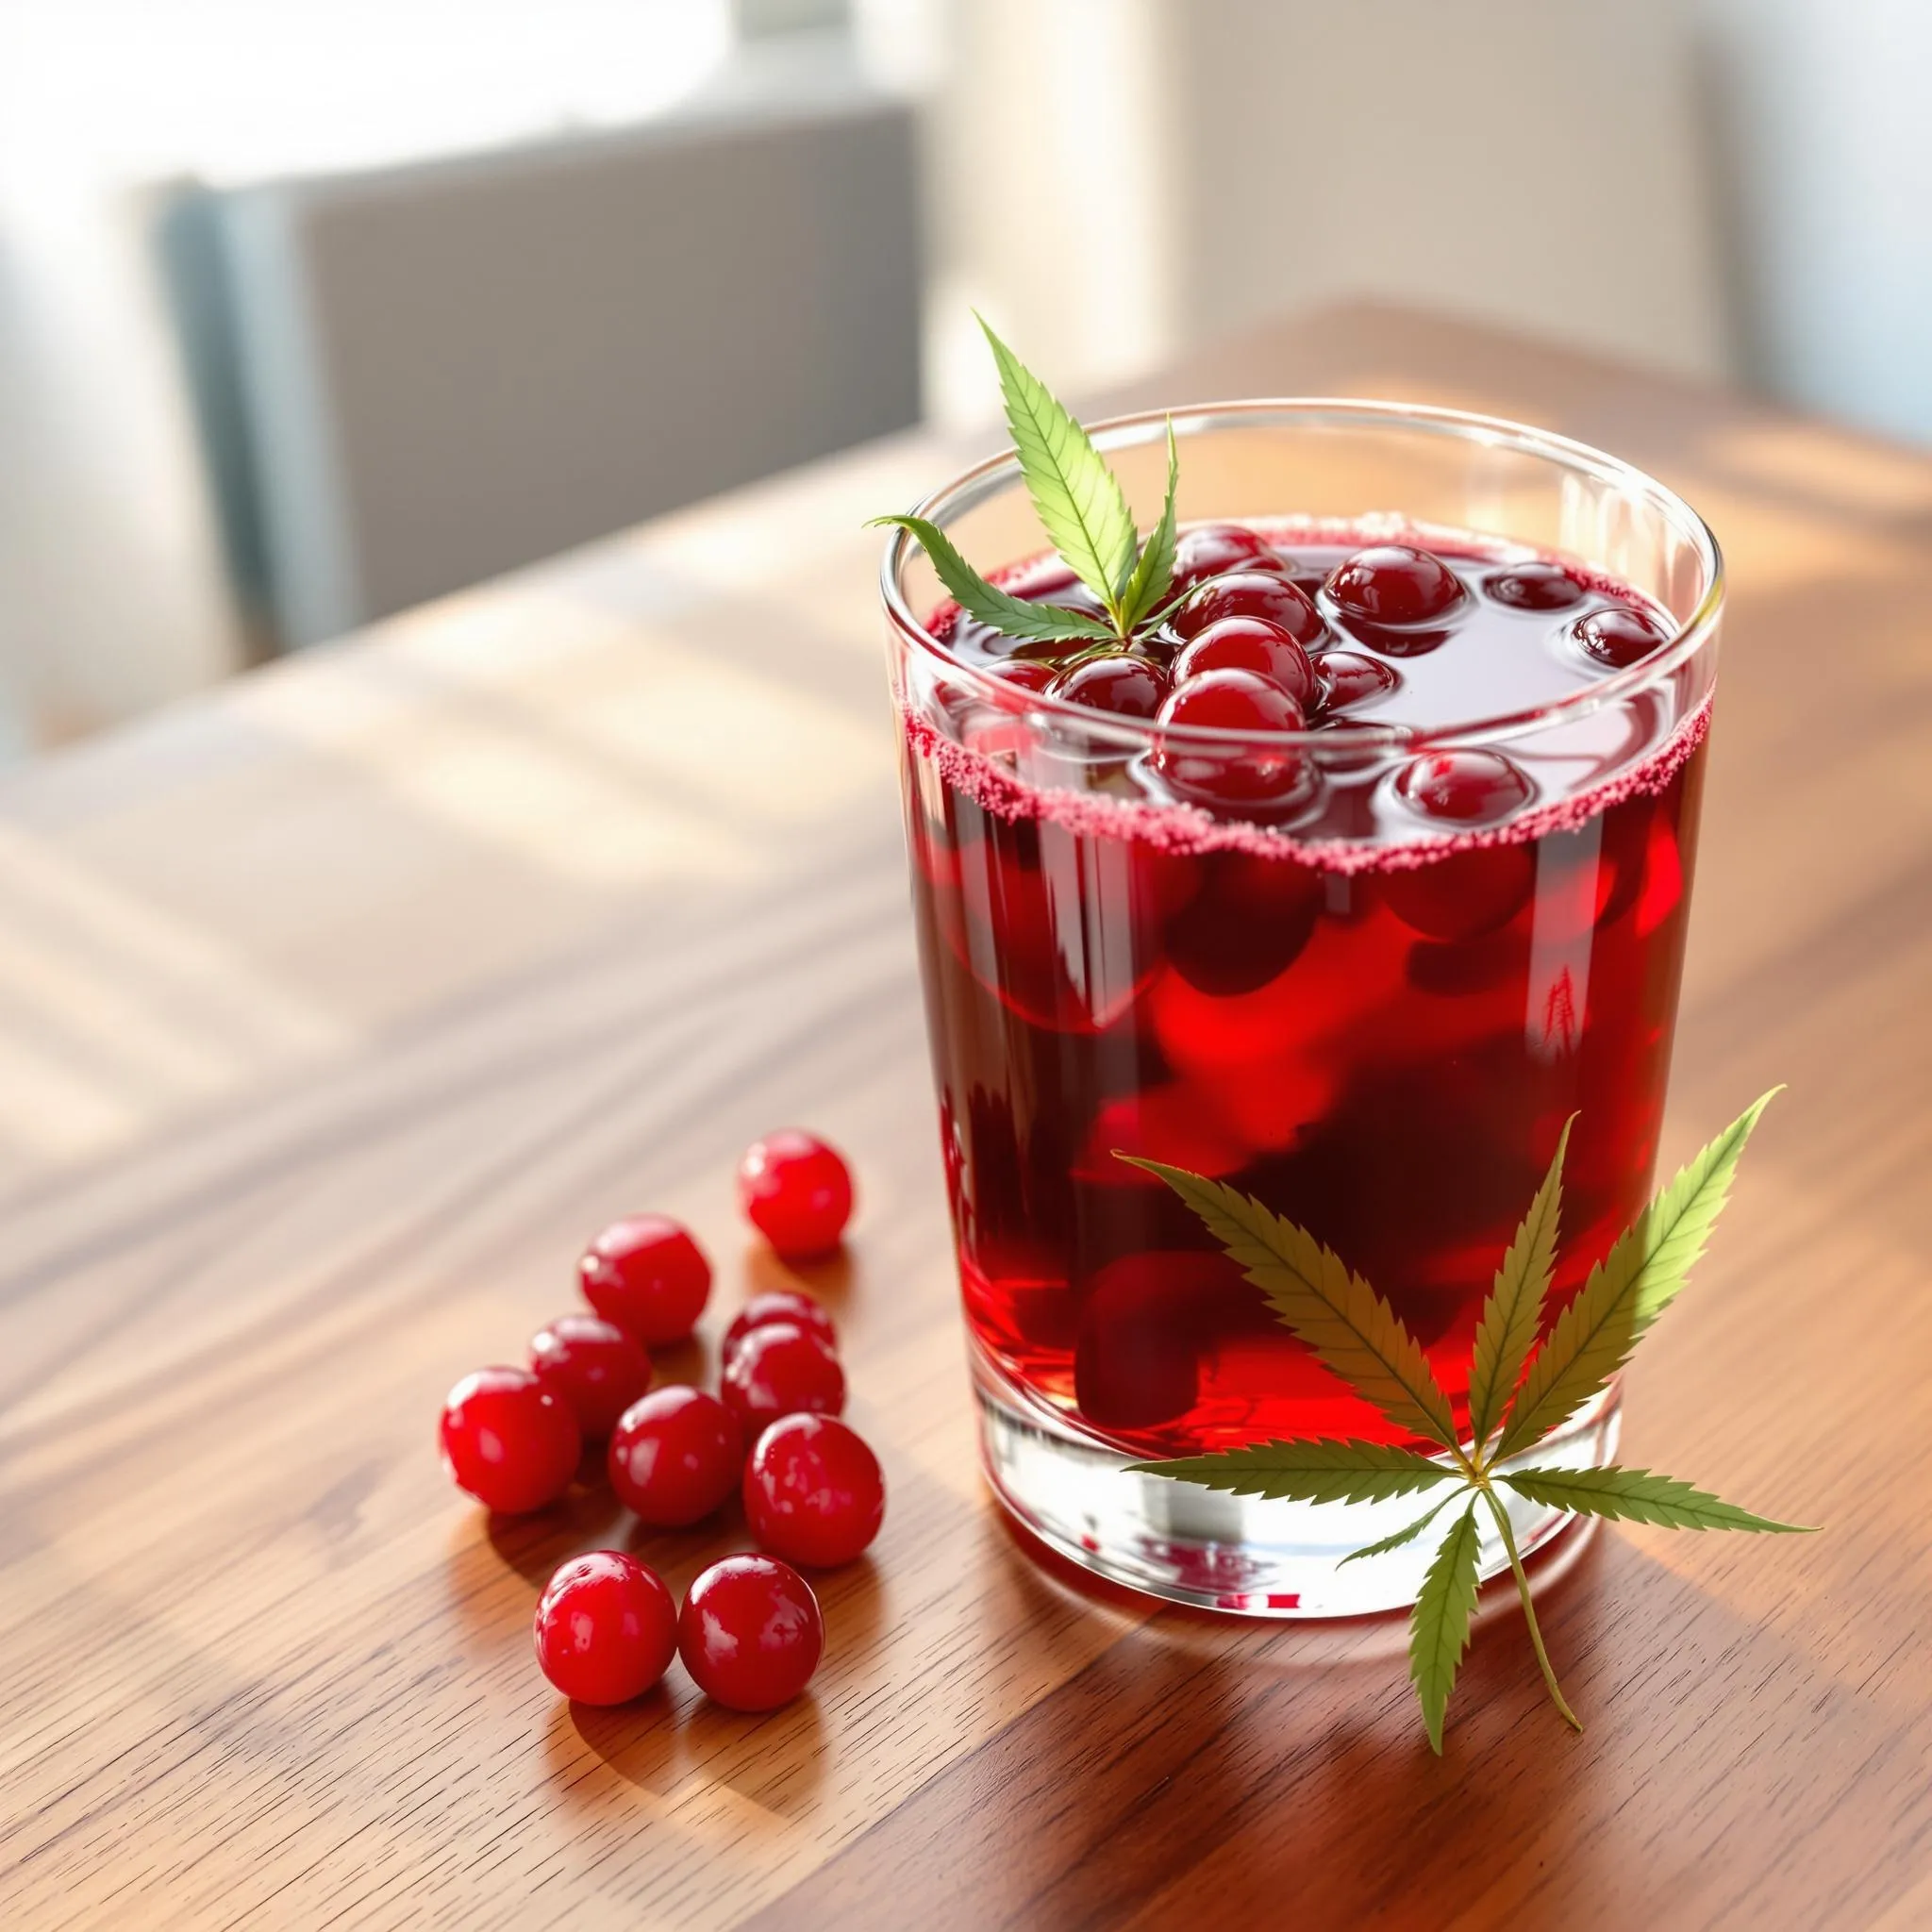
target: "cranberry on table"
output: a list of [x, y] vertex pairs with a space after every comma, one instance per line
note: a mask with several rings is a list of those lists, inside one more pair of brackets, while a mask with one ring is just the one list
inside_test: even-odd
[[594, 1312], [648, 1346], [663, 1346], [689, 1337], [708, 1298], [712, 1272], [703, 1252], [683, 1225], [663, 1215], [648, 1214], [625, 1218], [602, 1230], [579, 1259], [579, 1288]]
[[1123, 650], [1091, 656], [1067, 669], [1055, 682], [1051, 694], [1065, 702], [1128, 718], [1151, 719], [1158, 711], [1169, 689], [1169, 679], [1160, 665], [1146, 657]]
[[814, 1335], [828, 1349], [837, 1349], [836, 1325], [823, 1305], [808, 1296], [791, 1290], [765, 1291], [750, 1298], [725, 1331], [721, 1351], [722, 1360], [728, 1363], [742, 1339], [755, 1329], [781, 1322], [792, 1324]]
[[1561, 566], [1549, 560], [1530, 559], [1492, 572], [1483, 579], [1483, 591], [1494, 601], [1509, 608], [1536, 612], [1545, 612], [1573, 608], [1587, 596], [1586, 587]]
[[1172, 588], [1178, 592], [1203, 580], [1239, 568], [1280, 569], [1279, 560], [1265, 541], [1250, 528], [1240, 525], [1221, 523], [1199, 525], [1180, 533], [1176, 548]]
[[1196, 632], [1175, 658], [1174, 675], [1177, 684], [1209, 671], [1237, 669], [1253, 672], [1277, 684], [1305, 708], [1313, 701], [1317, 690], [1316, 675], [1305, 648], [1285, 628], [1268, 619], [1234, 616], [1222, 619]]
[[675, 1598], [657, 1573], [626, 1553], [607, 1550], [589, 1553], [567, 1561], [555, 1573], [538, 1604], [534, 1621], [534, 1642], [541, 1669], [556, 1690], [576, 1702], [598, 1706], [621, 1704], [641, 1695], [660, 1680], [676, 1652], [677, 1612]]
[[838, 1245], [853, 1208], [854, 1190], [847, 1163], [827, 1142], [803, 1131], [785, 1129], [755, 1142], [742, 1157], [738, 1173], [739, 1198], [743, 1212], [783, 1259], [806, 1259], [830, 1253]]
[[[1179, 791], [1201, 798], [1235, 804], [1282, 799], [1302, 788], [1309, 767], [1301, 750], [1293, 746], [1226, 747], [1163, 739], [1153, 758], [1158, 771]], [[1207, 672], [1177, 686], [1158, 716], [1162, 726], [1272, 734], [1304, 730], [1306, 716], [1294, 698], [1271, 680], [1248, 670], [1230, 669]]]
[[1438, 557], [1409, 545], [1387, 544], [1367, 547], [1337, 565], [1326, 579], [1326, 593], [1342, 614], [1375, 624], [1399, 625], [1424, 624], [1444, 615], [1463, 595], [1459, 579]]
[[458, 1486], [491, 1509], [507, 1515], [541, 1508], [563, 1494], [576, 1470], [582, 1449], [582, 1432], [570, 1407], [528, 1371], [491, 1366], [462, 1377], [448, 1393], [440, 1423], [440, 1442], [445, 1463]]
[[691, 1677], [710, 1699], [737, 1711], [757, 1712], [774, 1708], [795, 1698], [808, 1685], [824, 1653], [824, 1626], [819, 1606], [808, 1583], [786, 1564], [766, 1555], [731, 1556], [703, 1572], [691, 1584], [677, 1620], [678, 1651]]
[[722, 1399], [748, 1434], [783, 1416], [802, 1412], [835, 1415], [842, 1411], [845, 1396], [844, 1375], [836, 1356], [818, 1336], [791, 1322], [774, 1322], [754, 1328], [742, 1337], [727, 1358], [721, 1379]]
[[594, 1315], [566, 1314], [539, 1330], [530, 1342], [530, 1369], [542, 1385], [568, 1404], [585, 1438], [607, 1439], [621, 1414], [650, 1387], [651, 1362], [641, 1342], [618, 1326]]
[[766, 1549], [789, 1561], [813, 1567], [831, 1567], [853, 1560], [874, 1540], [886, 1507], [883, 1479], [876, 1457], [858, 1433], [840, 1421], [822, 1415], [793, 1414], [770, 1424], [759, 1438], [744, 1469], [743, 1500], [752, 1532]]
[[1320, 690], [1319, 708], [1331, 712], [1373, 701], [1398, 689], [1401, 675], [1391, 666], [1363, 653], [1339, 649], [1324, 653], [1314, 665]]
[[1276, 625], [1305, 647], [1320, 640], [1325, 632], [1324, 621], [1307, 593], [1282, 574], [1244, 570], [1208, 579], [1190, 593], [1169, 621], [1175, 633], [1189, 640], [1211, 625], [1232, 617], [1260, 618]]
[[682, 1385], [663, 1388], [643, 1396], [624, 1413], [611, 1435], [606, 1463], [613, 1491], [643, 1523], [656, 1527], [681, 1527], [696, 1522], [718, 1508], [739, 1482], [743, 1454], [743, 1434], [736, 1418], [724, 1402], [705, 1391]]
[[1524, 807], [1533, 795], [1533, 786], [1519, 767], [1500, 753], [1470, 749], [1424, 755], [1410, 761], [1396, 777], [1396, 791], [1406, 803], [1425, 816], [1463, 825], [1492, 824]]
[[1574, 622], [1571, 632], [1585, 652], [1599, 662], [1620, 670], [1636, 663], [1666, 641], [1669, 634], [1661, 624], [1643, 612], [1627, 606], [1618, 605], [1588, 613]]

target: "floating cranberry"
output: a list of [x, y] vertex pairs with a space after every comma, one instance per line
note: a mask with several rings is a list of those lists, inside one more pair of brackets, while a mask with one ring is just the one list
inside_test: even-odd
[[1208, 579], [1191, 592], [1170, 620], [1173, 629], [1184, 639], [1191, 639], [1211, 625], [1231, 617], [1260, 618], [1278, 625], [1304, 648], [1323, 638], [1326, 626], [1309, 596], [1284, 575], [1247, 569]]
[[677, 1607], [658, 1573], [625, 1553], [607, 1550], [588, 1553], [567, 1561], [555, 1573], [539, 1601], [534, 1619], [534, 1644], [542, 1674], [561, 1694], [582, 1704], [600, 1706], [622, 1704], [641, 1695], [660, 1681], [677, 1649]]
[[1152, 719], [1168, 692], [1169, 681], [1163, 667], [1147, 657], [1124, 651], [1104, 652], [1083, 658], [1061, 675], [1052, 688], [1052, 694], [1065, 702], [1126, 718]]
[[541, 1508], [562, 1495], [575, 1472], [581, 1453], [581, 1431], [569, 1407], [528, 1371], [491, 1366], [462, 1377], [449, 1392], [441, 1417], [440, 1439], [444, 1461], [457, 1485], [493, 1511], [513, 1515]]
[[1028, 692], [1045, 692], [1059, 674], [1058, 666], [1047, 660], [1008, 658], [988, 667], [990, 674], [1003, 685], [1008, 685]]
[[721, 1396], [749, 1436], [781, 1416], [802, 1412], [837, 1415], [843, 1409], [845, 1380], [835, 1354], [815, 1335], [791, 1322], [775, 1322], [755, 1328], [742, 1337], [726, 1362], [721, 1379]]
[[1457, 750], [1425, 755], [1410, 761], [1396, 777], [1396, 791], [1408, 806], [1428, 817], [1466, 825], [1492, 824], [1524, 807], [1534, 794], [1531, 783], [1518, 766], [1500, 754], [1480, 750]]
[[822, 1304], [804, 1294], [790, 1290], [761, 1291], [749, 1299], [724, 1333], [721, 1350], [722, 1361], [728, 1363], [745, 1336], [756, 1329], [781, 1322], [792, 1324], [814, 1335], [827, 1349], [836, 1350], [837, 1339], [834, 1322]]
[[793, 1414], [773, 1424], [761, 1434], [744, 1469], [743, 1500], [752, 1532], [766, 1549], [791, 1562], [812, 1567], [831, 1567], [853, 1560], [874, 1540], [882, 1521], [886, 1498], [878, 1459], [858, 1433], [841, 1422], [824, 1415]]
[[1237, 669], [1253, 672], [1274, 682], [1305, 708], [1312, 702], [1317, 689], [1315, 673], [1302, 645], [1286, 629], [1267, 619], [1228, 616], [1196, 632], [1175, 659], [1174, 674], [1176, 684], [1210, 671]]
[[1559, 564], [1545, 560], [1526, 560], [1493, 572], [1483, 579], [1483, 590], [1492, 600], [1510, 608], [1535, 612], [1546, 612], [1572, 608], [1586, 597], [1586, 587]]
[[632, 1405], [618, 1421], [608, 1448], [607, 1466], [613, 1491], [644, 1523], [655, 1527], [682, 1527], [715, 1510], [738, 1484], [743, 1453], [743, 1435], [735, 1417], [722, 1401], [703, 1391], [681, 1385], [658, 1389]]
[[824, 1140], [801, 1130], [784, 1129], [757, 1141], [742, 1157], [738, 1173], [738, 1191], [742, 1211], [783, 1259], [805, 1259], [828, 1254], [838, 1246], [853, 1208], [854, 1192], [849, 1168], [841, 1156]]
[[594, 1315], [570, 1314], [558, 1318], [537, 1332], [530, 1342], [530, 1367], [540, 1383], [567, 1403], [586, 1439], [606, 1439], [624, 1411], [648, 1390], [651, 1374], [650, 1359], [637, 1340], [611, 1323]]
[[1169, 962], [1191, 987], [1217, 997], [1251, 992], [1279, 976], [1300, 954], [1314, 933], [1324, 900], [1324, 875], [1293, 859], [1241, 851], [1205, 853], [1197, 861], [1204, 875], [1197, 896], [1166, 928], [1165, 948]]
[[710, 1566], [692, 1582], [677, 1621], [678, 1651], [691, 1677], [711, 1700], [739, 1711], [755, 1712], [774, 1708], [795, 1698], [808, 1684], [824, 1652], [824, 1624], [817, 1601], [808, 1583], [785, 1563], [762, 1555], [738, 1555]]
[[1391, 870], [1380, 879], [1382, 895], [1396, 915], [1418, 933], [1441, 942], [1463, 942], [1500, 929], [1526, 904], [1535, 882], [1536, 859], [1529, 845], [1513, 843], [1453, 852], [1410, 870]]
[[1244, 525], [1222, 523], [1200, 525], [1182, 533], [1177, 542], [1173, 585], [1174, 591], [1185, 591], [1204, 580], [1235, 570], [1253, 567], [1276, 570], [1280, 563], [1263, 539]]
[[[1278, 801], [1297, 793], [1306, 784], [1309, 768], [1301, 750], [1288, 745], [1226, 750], [1163, 738], [1153, 760], [1162, 775], [1178, 792], [1224, 804]], [[1301, 731], [1307, 723], [1301, 708], [1290, 694], [1270, 680], [1247, 670], [1210, 671], [1179, 685], [1158, 714], [1161, 726], [1268, 734]]]
[[1337, 565], [1326, 579], [1326, 593], [1344, 615], [1380, 625], [1405, 625], [1426, 624], [1450, 610], [1463, 595], [1459, 579], [1437, 556], [1406, 544], [1386, 544], [1368, 547]]
[[1602, 663], [1620, 670], [1639, 662], [1667, 640], [1669, 633], [1656, 619], [1629, 606], [1617, 605], [1585, 614], [1571, 626], [1572, 634], [1586, 654]]
[[623, 1219], [601, 1232], [578, 1260], [580, 1290], [596, 1314], [630, 1334], [648, 1347], [671, 1344], [689, 1337], [708, 1300], [711, 1276], [708, 1261], [687, 1230], [667, 1216], [648, 1214]]
[[1320, 690], [1318, 708], [1329, 712], [1374, 701], [1397, 690], [1401, 681], [1398, 672], [1379, 659], [1361, 653], [1339, 649], [1324, 653], [1313, 664]]

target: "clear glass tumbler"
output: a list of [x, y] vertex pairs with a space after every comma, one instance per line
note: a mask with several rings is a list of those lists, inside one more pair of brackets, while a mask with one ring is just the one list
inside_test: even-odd
[[[1476, 558], [1551, 557], [1629, 586], [1667, 615], [1675, 634], [1645, 659], [1546, 704], [1499, 708], [1492, 688], [1447, 730], [1365, 722], [1291, 735], [1175, 730], [1055, 701], [963, 664], [929, 626], [945, 601], [924, 553], [904, 534], [889, 542], [883, 575], [915, 898], [945, 1164], [987, 1471], [1000, 1499], [1027, 1528], [1079, 1564], [1161, 1597], [1254, 1614], [1323, 1616], [1412, 1602], [1428, 1545], [1339, 1569], [1340, 1558], [1407, 1522], [1411, 1503], [1317, 1507], [1233, 1496], [1126, 1471], [1124, 1463], [1283, 1437], [1398, 1437], [1298, 1344], [1162, 1185], [1112, 1157], [1125, 1149], [1226, 1179], [1314, 1231], [1393, 1303], [1464, 1413], [1474, 1322], [1495, 1268], [1573, 1111], [1557, 1307], [1648, 1197], [1665, 1098], [1722, 603], [1721, 557], [1702, 519], [1661, 485], [1607, 455], [1534, 429], [1457, 412], [1367, 402], [1269, 400], [1176, 410], [1183, 519], [1296, 520], [1307, 527], [1419, 533]], [[1522, 808], [1474, 837], [1370, 810], [1411, 759], [1457, 749], [1500, 750], [1531, 783]], [[983, 570], [1039, 553], [1042, 542], [1012, 456], [972, 468], [920, 506]], [[1148, 413], [1095, 429], [1143, 529], [1159, 511], [1167, 417]], [[1246, 809], [1189, 791], [1189, 765], [1291, 760], [1304, 774], [1291, 809]], [[1615, 1389], [1534, 1453], [1539, 1463], [1607, 1460], [1618, 1426]], [[1518, 1543], [1535, 1547], [1564, 1519], [1517, 1502]]]

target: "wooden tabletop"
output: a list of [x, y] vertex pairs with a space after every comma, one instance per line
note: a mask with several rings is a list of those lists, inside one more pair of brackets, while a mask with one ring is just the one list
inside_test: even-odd
[[[9, 778], [0, 801], [0, 1922], [54, 1924], [1001, 1926], [1919, 1926], [1932, 1924], [1932, 461], [1718, 395], [1415, 314], [1359, 308], [1259, 333], [1137, 392], [1156, 401], [1321, 391], [1424, 398], [1551, 424], [1648, 465], [1704, 509], [1728, 550], [1733, 586], [1667, 1160], [1782, 1078], [1712, 1256], [1628, 1376], [1624, 1454], [1826, 1534], [1768, 1541], [1610, 1527], [1567, 1556], [1543, 1588], [1549, 1644], [1586, 1734], [1554, 1719], [1508, 1601], [1488, 1598], [1440, 1761], [1429, 1755], [1405, 1677], [1401, 1622], [1265, 1625], [1159, 1608], [1041, 1564], [1005, 1525], [977, 1474], [905, 892], [868, 514], [905, 504], [977, 447], [913, 436], [731, 497], [313, 654]], [[619, 1211], [658, 1207], [690, 1220], [721, 1264], [707, 1346], [747, 1291], [783, 1278], [734, 1221], [728, 1176], [748, 1138], [796, 1120], [847, 1145], [864, 1192], [849, 1258], [810, 1277], [843, 1323], [856, 1423], [882, 1451], [891, 1507], [871, 1557], [824, 1582], [829, 1655], [809, 1696], [764, 1719], [708, 1707], [680, 1673], [637, 1707], [596, 1712], [559, 1702], [532, 1667], [528, 1622], [541, 1581], [568, 1552], [627, 1541], [681, 1586], [743, 1530], [641, 1537], [596, 1492], [558, 1515], [494, 1527], [447, 1487], [432, 1445], [443, 1389], [569, 1305], [575, 1248]]]

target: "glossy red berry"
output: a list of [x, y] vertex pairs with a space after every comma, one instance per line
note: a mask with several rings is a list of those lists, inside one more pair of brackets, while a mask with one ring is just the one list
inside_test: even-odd
[[1121, 717], [1146, 719], [1155, 716], [1170, 686], [1163, 667], [1148, 658], [1124, 651], [1106, 652], [1081, 660], [1061, 675], [1052, 688], [1052, 694], [1063, 701]]
[[642, 1694], [660, 1680], [676, 1650], [678, 1611], [669, 1590], [655, 1571], [625, 1553], [607, 1550], [589, 1553], [568, 1560], [553, 1575], [537, 1607], [534, 1623], [535, 1652], [545, 1677], [564, 1697], [598, 1707], [624, 1703]]
[[790, 1290], [761, 1291], [749, 1299], [724, 1333], [720, 1358], [728, 1364], [741, 1340], [755, 1329], [781, 1322], [792, 1324], [816, 1337], [828, 1349], [837, 1351], [836, 1324], [822, 1304], [804, 1294]]
[[690, 1674], [709, 1698], [730, 1708], [749, 1712], [768, 1710], [791, 1701], [805, 1689], [818, 1666], [824, 1648], [824, 1624], [817, 1601], [808, 1583], [785, 1563], [768, 1556], [741, 1555], [725, 1558], [703, 1572], [691, 1584], [678, 1619], [678, 1650]]
[[[1248, 748], [1188, 742], [1177, 738], [1163, 738], [1153, 762], [1176, 791], [1203, 799], [1234, 804], [1282, 800], [1295, 795], [1305, 785], [1309, 768], [1302, 750], [1292, 746]], [[1179, 685], [1160, 712], [1161, 726], [1271, 734], [1302, 730], [1306, 722], [1301, 707], [1279, 686], [1251, 671], [1210, 670]]]
[[570, 1407], [532, 1374], [517, 1368], [490, 1367], [462, 1377], [449, 1392], [441, 1417], [440, 1441], [445, 1464], [458, 1486], [492, 1510], [509, 1515], [539, 1509], [563, 1494], [576, 1470], [581, 1453], [581, 1430]]
[[1493, 601], [1511, 608], [1538, 613], [1572, 608], [1582, 601], [1587, 593], [1585, 586], [1557, 563], [1533, 558], [1494, 571], [1483, 578], [1483, 590]]
[[1045, 692], [1059, 675], [1058, 666], [1048, 660], [1008, 658], [987, 667], [991, 675], [1001, 683], [1027, 692]]
[[1411, 760], [1396, 777], [1396, 791], [1411, 808], [1427, 816], [1463, 825], [1493, 824], [1529, 804], [1534, 789], [1522, 770], [1500, 753], [1470, 749], [1429, 754]]
[[755, 1142], [742, 1157], [737, 1179], [741, 1209], [782, 1258], [804, 1259], [830, 1253], [838, 1245], [852, 1210], [854, 1192], [849, 1168], [835, 1149], [815, 1136], [788, 1128]]
[[863, 1440], [846, 1424], [824, 1415], [793, 1414], [770, 1424], [760, 1436], [745, 1467], [742, 1496], [751, 1529], [763, 1547], [787, 1560], [810, 1567], [832, 1567], [854, 1559], [874, 1540], [882, 1521], [886, 1498], [878, 1461]]
[[1438, 557], [1406, 544], [1373, 545], [1347, 558], [1330, 573], [1324, 588], [1337, 608], [1345, 615], [1376, 624], [1400, 625], [1424, 624], [1444, 615], [1463, 595], [1458, 578]]
[[748, 1437], [781, 1416], [801, 1412], [838, 1415], [846, 1398], [843, 1374], [835, 1355], [818, 1337], [790, 1322], [777, 1322], [757, 1327], [741, 1338], [726, 1362], [721, 1379], [722, 1397]]
[[1200, 525], [1183, 532], [1177, 541], [1172, 589], [1182, 591], [1208, 578], [1239, 569], [1256, 567], [1272, 570], [1281, 567], [1273, 551], [1256, 532], [1241, 525], [1219, 523]]
[[1174, 675], [1177, 686], [1209, 671], [1237, 669], [1252, 672], [1276, 684], [1305, 708], [1312, 703], [1317, 690], [1316, 676], [1306, 649], [1287, 631], [1269, 619], [1228, 616], [1198, 630], [1175, 658]]
[[648, 1214], [624, 1219], [602, 1230], [580, 1258], [578, 1268], [581, 1291], [593, 1310], [649, 1347], [667, 1345], [687, 1339], [707, 1304], [711, 1277], [709, 1263], [686, 1228], [666, 1216]]
[[1528, 901], [1535, 885], [1535, 857], [1530, 845], [1507, 843], [1451, 853], [1411, 870], [1391, 870], [1379, 881], [1382, 897], [1398, 917], [1422, 936], [1441, 941], [1459, 942], [1489, 934], [1509, 923]]
[[1588, 613], [1572, 625], [1572, 635], [1590, 657], [1612, 668], [1623, 669], [1639, 661], [1663, 643], [1669, 635], [1662, 625], [1645, 613], [1630, 607], [1619, 605]]
[[680, 1527], [696, 1522], [717, 1508], [739, 1483], [743, 1455], [743, 1431], [726, 1405], [706, 1391], [681, 1385], [658, 1389], [632, 1405], [619, 1420], [608, 1444], [607, 1466], [613, 1491], [642, 1522], [656, 1527]]
[[1324, 653], [1316, 662], [1315, 669], [1320, 687], [1319, 708], [1330, 712], [1372, 702], [1395, 691], [1400, 686], [1400, 675], [1392, 667], [1366, 654], [1339, 649]]
[[1169, 621], [1174, 630], [1184, 639], [1191, 639], [1211, 625], [1232, 617], [1260, 618], [1277, 625], [1306, 648], [1324, 636], [1324, 622], [1307, 593], [1282, 574], [1244, 570], [1211, 578], [1193, 590]]
[[651, 1361], [640, 1342], [614, 1324], [591, 1314], [566, 1314], [539, 1330], [530, 1342], [530, 1368], [541, 1385], [567, 1403], [586, 1439], [607, 1439], [621, 1414], [649, 1388]]

